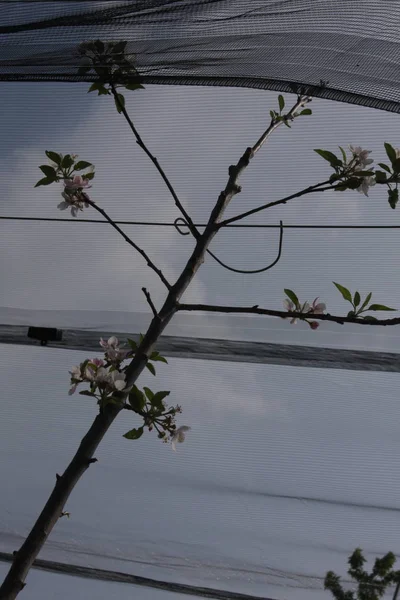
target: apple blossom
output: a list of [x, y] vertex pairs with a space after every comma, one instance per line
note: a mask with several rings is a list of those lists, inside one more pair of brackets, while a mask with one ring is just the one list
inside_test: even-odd
[[369, 188], [375, 185], [375, 179], [371, 176], [367, 176], [362, 179], [361, 185], [357, 188], [357, 192], [362, 193], [366, 196], [368, 197], [368, 192]]
[[64, 199], [64, 201], [57, 205], [58, 210], [63, 210], [71, 208], [71, 216], [76, 217], [79, 210], [82, 211], [84, 207], [90, 207], [88, 202], [89, 198], [84, 192], [78, 190], [74, 194], [73, 190], [67, 191], [67, 187], [61, 194]]
[[365, 167], [374, 162], [373, 159], [368, 158], [368, 155], [372, 152], [367, 150], [363, 150], [361, 147], [357, 146], [350, 145], [349, 148], [353, 155], [353, 160], [356, 160], [357, 164], [356, 165], [355, 170], [363, 170]]
[[172, 448], [176, 453], [176, 443], [183, 443], [185, 439], [185, 433], [191, 429], [191, 427], [187, 426], [180, 426], [175, 432], [171, 438], [171, 442]]
[[319, 298], [317, 297], [313, 302], [310, 308], [311, 312], [315, 314], [321, 314], [326, 310], [326, 306], [325, 303], [317, 303], [317, 301]]
[[106, 342], [102, 337], [100, 340], [100, 344], [105, 350], [105, 356], [108, 361], [113, 364], [117, 365], [126, 358], [129, 351], [122, 349], [119, 344], [119, 340], [115, 336], [111, 336]]
[[[295, 300], [296, 298], [296, 304], [292, 299], [288, 298], [284, 300], [284, 306], [288, 312], [298, 312], [304, 314], [304, 315], [321, 314], [327, 309], [325, 303], [318, 303], [319, 297], [315, 298], [311, 305], [306, 301], [302, 306], [297, 298], [296, 294], [291, 290], [285, 290], [287, 294]], [[309, 321], [307, 318], [303, 319], [307, 322], [312, 330], [316, 330], [319, 326], [319, 323], [315, 321]], [[293, 317], [290, 322], [292, 324], [296, 324], [298, 319]]]
[[89, 189], [93, 186], [89, 185], [89, 180], [84, 178], [80, 175], [76, 175], [71, 179], [65, 179], [64, 182], [65, 188], [73, 190], [82, 189], [80, 188], [85, 188]]

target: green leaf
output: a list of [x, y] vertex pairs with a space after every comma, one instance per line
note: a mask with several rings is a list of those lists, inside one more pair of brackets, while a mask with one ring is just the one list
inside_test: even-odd
[[356, 317], [356, 313], [353, 311], [349, 311], [351, 312], [348, 312], [347, 316], [348, 318], [352, 318]]
[[342, 295], [344, 299], [352, 303], [352, 298], [351, 294], [349, 290], [343, 286], [337, 283], [333, 282], [333, 283]]
[[[118, 113], [120, 113], [122, 112], [122, 107], [123, 107], [125, 107], [125, 99], [123, 95], [119, 93], [118, 92], [117, 97], [114, 97], [115, 101], [115, 103]], [[117, 100], [118, 97], [119, 103]], [[121, 104], [122, 106], [121, 108]]]
[[154, 394], [148, 387], [145, 387], [143, 388], [147, 398], [148, 398], [148, 400], [152, 401]]
[[270, 116], [273, 121], [276, 117], [276, 115], [275, 111], [271, 110], [270, 111]]
[[105, 82], [106, 83], [110, 76], [110, 71], [109, 67], [105, 66], [93, 65], [93, 67], [96, 73], [101, 81], [99, 83], [103, 86]]
[[399, 192], [397, 188], [395, 189], [389, 189], [388, 192], [388, 202], [392, 209], [395, 209], [399, 199]]
[[97, 40], [94, 42], [94, 46], [98, 53], [103, 54], [105, 49], [104, 44], [101, 40]]
[[394, 148], [389, 143], [385, 143], [384, 145], [386, 152], [387, 155], [393, 166], [393, 164], [397, 159], [396, 152]]
[[398, 174], [400, 171], [400, 158], [398, 158], [394, 161], [393, 166], [393, 170], [395, 174]]
[[299, 301], [297, 296], [292, 290], [288, 289], [284, 289], [285, 294], [289, 297], [289, 298], [295, 305], [297, 308], [299, 305]]
[[144, 335], [141, 333], [139, 333], [139, 341], [140, 345], [142, 343], [144, 339]]
[[146, 404], [146, 400], [144, 395], [142, 391], [137, 388], [135, 384], [129, 394], [128, 399], [129, 403], [134, 410], [137, 411], [142, 411], [144, 408]]
[[134, 83], [130, 84], [126, 84], [125, 87], [125, 88], [129, 90], [134, 91], [138, 89], [144, 89], [144, 86], [138, 83]]
[[325, 160], [329, 162], [333, 167], [338, 166], [342, 166], [342, 161], [334, 154], [332, 152], [320, 149], [314, 149], [314, 151], [318, 154]]
[[343, 163], [346, 163], [347, 162], [347, 158], [346, 154], [344, 150], [340, 145], [339, 148], [341, 152], [343, 159]]
[[47, 179], [54, 181], [52, 182], [57, 181], [57, 175], [56, 171], [52, 166], [48, 165], [42, 165], [38, 168], [43, 172]]
[[369, 306], [367, 310], [378, 311], [397, 311], [397, 309], [390, 308], [384, 305], [378, 304], [373, 304]]
[[156, 407], [157, 409], [161, 410], [165, 407], [164, 406], [162, 402], [164, 398], [168, 396], [171, 393], [168, 391], [160, 391], [155, 394], [154, 395], [151, 401], [152, 405]]
[[363, 317], [365, 321], [369, 321], [371, 322], [379, 320], [377, 319], [376, 318], [369, 315], [367, 315]]
[[112, 52], [116, 54], [119, 54], [124, 52], [127, 44], [127, 41], [120, 41], [114, 45]]
[[371, 176], [374, 174], [374, 171], [368, 170], [365, 170], [361, 171], [356, 171], [354, 174], [355, 177], [360, 178], [364, 177]]
[[280, 112], [284, 109], [285, 103], [284, 97], [281, 95], [279, 95], [278, 98], [278, 100]]
[[312, 110], [310, 109], [305, 109], [303, 110], [298, 114], [303, 115], [312, 115]]
[[372, 292], [370, 292], [367, 296], [360, 309], [360, 312], [365, 308], [371, 299], [372, 295]]
[[138, 349], [137, 348], [137, 344], [133, 339], [129, 339], [128, 337], [127, 341], [130, 347], [134, 350]]
[[156, 371], [154, 365], [149, 362], [147, 364], [146, 362], [146, 367], [154, 376], [156, 375]]
[[162, 356], [157, 353], [157, 356], [154, 356], [154, 353], [153, 353], [150, 358], [150, 360], [155, 361], [162, 362], [168, 364], [168, 362], [165, 357]]
[[74, 169], [74, 170], [78, 171], [86, 168], [92, 166], [92, 164], [86, 161], [79, 161], [75, 164]]
[[72, 156], [68, 154], [64, 156], [61, 163], [61, 167], [65, 169], [69, 169], [74, 163], [74, 159], [71, 157]]
[[59, 166], [61, 165], [62, 157], [61, 155], [55, 152], [46, 150], [45, 153], [47, 157]]
[[357, 307], [360, 303], [361, 299], [360, 295], [358, 291], [356, 291], [354, 295], [354, 306]]
[[80, 66], [78, 69], [77, 74], [80, 75], [84, 75], [88, 73], [92, 68], [92, 66]]
[[345, 185], [347, 189], [357, 189], [361, 184], [361, 179], [355, 178], [357, 177], [352, 177], [344, 182], [344, 186]]
[[88, 91], [88, 93], [92, 92], [93, 91], [98, 91], [98, 95], [107, 95], [111, 92], [104, 87], [104, 83], [102, 82], [94, 82], [90, 87]]
[[387, 180], [387, 176], [385, 172], [383, 171], [376, 170], [375, 172], [376, 182], [379, 183], [385, 183]]
[[291, 128], [291, 126], [287, 120], [285, 119], [283, 119], [283, 123], [289, 128]]
[[44, 185], [49, 185], [53, 183], [54, 183], [54, 181], [53, 179], [49, 179], [46, 177], [44, 178], [43, 178], [36, 183], [34, 187], [36, 187]]
[[95, 397], [95, 394], [87, 390], [84, 390], [79, 392], [80, 395], [84, 395], [88, 396]]
[[389, 173], [391, 173], [391, 169], [386, 164], [382, 163], [378, 163], [378, 167], [379, 166], [383, 169]]
[[141, 427], [137, 429], [132, 429], [123, 435], [126, 439], [134, 440], [138, 439], [143, 435], [144, 429], [145, 428]]
[[82, 175], [83, 178], [91, 180], [94, 178], [95, 174], [94, 170], [93, 172], [90, 172]]

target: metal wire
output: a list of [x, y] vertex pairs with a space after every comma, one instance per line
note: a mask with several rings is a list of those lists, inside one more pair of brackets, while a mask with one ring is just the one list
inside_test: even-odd
[[[322, 225], [316, 224], [285, 224], [283, 229], [340, 229], [359, 230], [400, 229], [400, 225], [360, 225], [326, 224]], [[3, 216], [0, 215], [0, 220], [43, 222], [80, 223], [108, 224], [105, 220], [97, 219], [58, 218], [33, 217]], [[140, 221], [116, 220], [115, 223], [119, 225], [157, 226], [173, 227], [177, 228], [176, 224], [172, 222]], [[280, 224], [259, 224], [233, 223], [226, 226], [228, 228], [280, 228]], [[206, 227], [206, 223], [195, 223], [195, 227]], [[180, 226], [187, 226], [183, 222]]]

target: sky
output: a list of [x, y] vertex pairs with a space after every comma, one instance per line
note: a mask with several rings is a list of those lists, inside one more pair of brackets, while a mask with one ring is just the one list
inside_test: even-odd
[[[329, 568], [344, 574], [346, 558], [359, 545], [371, 559], [390, 550], [400, 554], [396, 525], [400, 508], [397, 470], [399, 453], [397, 375], [171, 359], [168, 366], [161, 365], [156, 379], [146, 372], [139, 383], [171, 391], [171, 399], [184, 407], [179, 422], [193, 427], [177, 454], [149, 433], [136, 443], [121, 437], [132, 425], [125, 415], [114, 424], [99, 450], [98, 461], [78, 484], [67, 506], [72, 518], [60, 521], [40, 557], [281, 599], [326, 598], [319, 579]], [[115, 219], [173, 221], [178, 215], [171, 198], [109, 99], [87, 94], [87, 83], [2, 83], [3, 102], [9, 109], [1, 113], [0, 174], [3, 182], [1, 216], [69, 217], [56, 209], [61, 199], [59, 185], [35, 188], [47, 150], [75, 153], [97, 166], [91, 197]], [[21, 543], [54, 484], [54, 475], [65, 467], [95, 415], [97, 408], [81, 396], [68, 396], [68, 370], [86, 357], [78, 352], [1, 345], [0, 370], [4, 405], [0, 427], [0, 480], [8, 482], [0, 498], [0, 550], [11, 551]], [[149, 313], [141, 288], [146, 285], [158, 307], [166, 293], [155, 275], [107, 225], [5, 221], [0, 222], [0, 306], [36, 310], [83, 311], [122, 312]], [[161, 162], [193, 220], [204, 223], [227, 179], [227, 169], [266, 128], [270, 109], [277, 107], [277, 93], [245, 89], [150, 86], [139, 92], [127, 94], [127, 108], [148, 145]], [[332, 284], [334, 280], [390, 306], [399, 307], [397, 230], [373, 231], [288, 229], [285, 234], [282, 260], [266, 274], [248, 276], [229, 273], [208, 258], [184, 297], [185, 301], [282, 308], [283, 289], [290, 286], [304, 301], [320, 296], [332, 314], [344, 314], [349, 310]], [[291, 129], [281, 128], [260, 151], [242, 178], [243, 189], [226, 212], [229, 216], [303, 188], [329, 176], [329, 167], [313, 151], [314, 147], [335, 151], [338, 145], [358, 144], [371, 150], [377, 162], [384, 160], [383, 141], [398, 144], [400, 127], [397, 115], [323, 100], [312, 101], [313, 116], [299, 118]], [[390, 209], [382, 189], [372, 189], [369, 199], [355, 192], [317, 194], [248, 219], [252, 222], [300, 224], [399, 224], [399, 213]], [[221, 259], [238, 268], [260, 268], [277, 255], [278, 230], [223, 230], [211, 246]], [[168, 228], [125, 226], [126, 232], [145, 248], [172, 281], [178, 277], [194, 242]], [[44, 580], [61, 589], [61, 576], [33, 572], [25, 597], [39, 598]], [[96, 582], [67, 578], [75, 597], [99, 597]], [[301, 325], [291, 329], [297, 342], [307, 341], [311, 332]], [[397, 336], [387, 331], [393, 350], [398, 350]], [[137, 598], [158, 597], [140, 588]], [[100, 583], [105, 595], [110, 584]], [[375, 342], [370, 334], [366, 348]]]

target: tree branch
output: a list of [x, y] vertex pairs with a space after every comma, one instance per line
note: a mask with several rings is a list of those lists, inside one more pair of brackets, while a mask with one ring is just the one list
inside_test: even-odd
[[[273, 131], [283, 123], [283, 121], [277, 121], [276, 119], [272, 118], [269, 126], [256, 143], [252, 148], [252, 157], [258, 152], [269, 136]], [[284, 117], [284, 119], [289, 120], [293, 120], [295, 114], [299, 109], [304, 107], [308, 103], [313, 99], [308, 96], [298, 96], [298, 100], [290, 110]]]
[[105, 219], [111, 224], [113, 228], [117, 230], [127, 243], [131, 245], [135, 250], [141, 254], [146, 261], [148, 266], [157, 274], [168, 290], [171, 289], [171, 284], [167, 280], [160, 269], [159, 270], [149, 257], [146, 252], [131, 240], [109, 216], [104, 209], [97, 206], [94, 201], [90, 200], [88, 196], [85, 193], [85, 201], [97, 211], [104, 216]]
[[230, 218], [220, 222], [218, 226], [220, 228], [251, 215], [261, 211], [278, 205], [287, 203], [288, 201], [311, 193], [327, 191], [328, 190], [334, 190], [336, 186], [330, 185], [327, 187], [321, 187], [330, 183], [328, 179], [325, 181], [308, 187], [298, 192], [276, 201], [265, 204]]
[[143, 286], [142, 290], [149, 304], [154, 316], [158, 318], [158, 314], [153, 302], [152, 301], [150, 294], [146, 288], [144, 287]]
[[264, 315], [283, 318], [296, 318], [300, 320], [306, 319], [310, 320], [331, 321], [339, 324], [350, 323], [361, 325], [367, 325], [388, 326], [400, 324], [400, 317], [389, 319], [383, 319], [374, 321], [366, 319], [359, 319], [351, 317], [344, 317], [327, 314], [318, 314], [281, 311], [260, 308], [257, 306], [247, 307], [224, 306], [200, 304], [189, 304], [179, 303], [176, 310], [179, 311], [202, 311], [207, 312], [230, 313]]
[[139, 134], [124, 106], [120, 101], [115, 87], [113, 83], [111, 83], [111, 89], [114, 96], [115, 100], [119, 107], [136, 139], [137, 143], [151, 160], [162, 178], [171, 194], [175, 204], [182, 214], [187, 222], [190, 231], [196, 240], [202, 235], [198, 231], [191, 218], [183, 206], [172, 185], [157, 159], [150, 151]]

